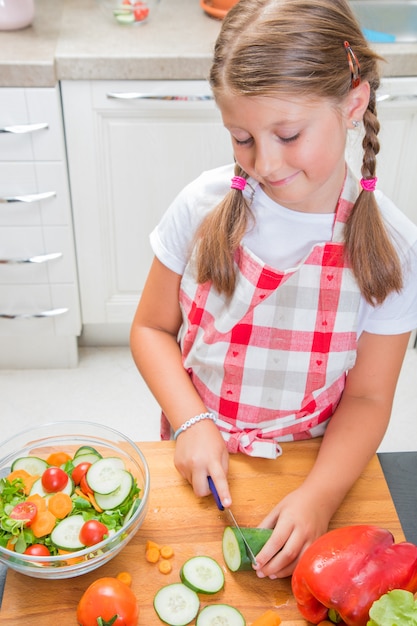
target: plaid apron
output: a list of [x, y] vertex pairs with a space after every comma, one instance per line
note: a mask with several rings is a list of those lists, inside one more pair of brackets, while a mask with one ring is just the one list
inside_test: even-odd
[[240, 451], [253, 456], [275, 458], [282, 453], [278, 442], [321, 436], [339, 401], [345, 385], [346, 372], [354, 365], [356, 356], [356, 331], [360, 292], [352, 272], [344, 257], [343, 227], [358, 193], [356, 178], [349, 172], [336, 210], [331, 241], [316, 245], [299, 265], [285, 271], [279, 271], [265, 264], [242, 244], [234, 258], [238, 269], [236, 289], [229, 301], [213, 289], [211, 283], [196, 284], [192, 260], [187, 265], [181, 282], [180, 299], [184, 323], [179, 336], [184, 365], [207, 408], [218, 416], [217, 424], [231, 453]]

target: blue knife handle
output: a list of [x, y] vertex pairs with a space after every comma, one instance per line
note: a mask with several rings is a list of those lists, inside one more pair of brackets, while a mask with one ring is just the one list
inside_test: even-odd
[[215, 500], [217, 506], [219, 510], [223, 511], [225, 509], [224, 508], [217, 492], [217, 490], [211, 477], [212, 476], [208, 476], [208, 481], [209, 487]]

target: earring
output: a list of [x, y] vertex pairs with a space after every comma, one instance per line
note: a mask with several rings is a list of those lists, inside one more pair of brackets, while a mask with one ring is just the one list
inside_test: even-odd
[[352, 124], [355, 129], [359, 127], [360, 125], [360, 121], [356, 120], [354, 120], [353, 119]]

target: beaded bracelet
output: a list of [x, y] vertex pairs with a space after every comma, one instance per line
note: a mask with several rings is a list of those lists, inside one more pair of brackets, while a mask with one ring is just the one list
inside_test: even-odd
[[217, 422], [217, 418], [211, 411], [206, 413], [202, 413], [196, 416], [191, 418], [182, 424], [174, 434], [174, 440], [176, 440], [179, 435], [184, 431], [196, 423], [202, 420], [206, 419], [210, 419], [214, 422]]

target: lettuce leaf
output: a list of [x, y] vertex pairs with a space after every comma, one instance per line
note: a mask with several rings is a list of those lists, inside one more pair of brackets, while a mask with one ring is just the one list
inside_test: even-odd
[[417, 604], [412, 593], [401, 589], [397, 589], [383, 595], [378, 600], [374, 602], [369, 612], [370, 619], [366, 626], [417, 626]]

